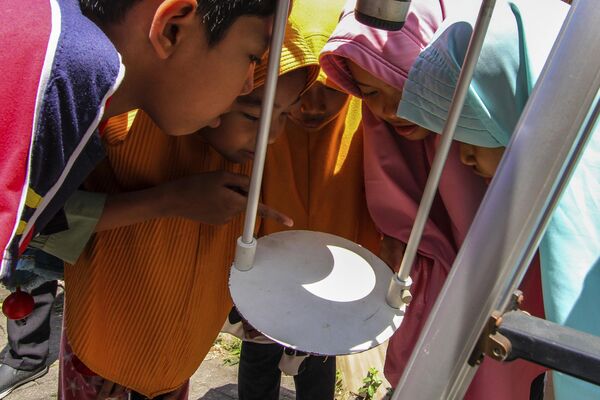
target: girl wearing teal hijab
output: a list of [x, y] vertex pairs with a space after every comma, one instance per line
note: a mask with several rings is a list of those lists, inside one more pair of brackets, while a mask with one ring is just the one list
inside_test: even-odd
[[[568, 10], [568, 6], [560, 1], [537, 0], [504, 0], [497, 3], [461, 116], [459, 120], [455, 138], [461, 143], [461, 161], [473, 168], [475, 173], [489, 179], [493, 176], [527, 100], [546, 60]], [[555, 211], [539, 248], [545, 313], [547, 319], [600, 337], [600, 177], [600, 127], [594, 133]], [[398, 115], [437, 133], [442, 133], [474, 23], [464, 18], [446, 20], [428, 47], [421, 53], [410, 72], [398, 110]], [[553, 377], [555, 399], [600, 399], [600, 387], [554, 372]], [[541, 142], [544, 133], [539, 132]]]

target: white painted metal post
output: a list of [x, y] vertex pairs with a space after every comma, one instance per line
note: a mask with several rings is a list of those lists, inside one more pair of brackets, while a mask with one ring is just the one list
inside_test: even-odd
[[257, 214], [269, 134], [280, 66], [280, 61], [286, 26], [289, 12], [290, 0], [278, 0], [276, 10], [268, 63], [268, 68], [258, 134], [245, 218], [244, 228], [242, 236], [238, 238], [234, 266], [240, 270], [249, 270], [252, 266], [256, 249], [256, 239], [253, 237]]
[[442, 133], [442, 138], [434, 159], [409, 239], [399, 271], [392, 277], [386, 298], [389, 305], [398, 309], [405, 303], [409, 303], [411, 298], [409, 292], [412, 282], [409, 276], [413, 265], [434, 198], [436, 194], [445, 163], [447, 159], [457, 125], [483, 44], [495, 5], [495, 0], [483, 0], [466, 54], [464, 63], [456, 87], [446, 123]]

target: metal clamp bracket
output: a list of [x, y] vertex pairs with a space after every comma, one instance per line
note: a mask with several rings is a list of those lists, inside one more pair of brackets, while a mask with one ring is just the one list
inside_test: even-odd
[[[505, 336], [498, 332], [498, 330], [502, 322], [502, 312], [498, 311], [494, 311], [487, 323], [479, 339], [475, 348], [468, 361], [470, 366], [480, 365], [486, 355], [497, 361], [506, 361], [510, 354], [512, 349], [511, 341]], [[510, 304], [504, 312], [518, 310], [523, 301], [524, 297], [521, 291], [518, 290], [513, 293]]]

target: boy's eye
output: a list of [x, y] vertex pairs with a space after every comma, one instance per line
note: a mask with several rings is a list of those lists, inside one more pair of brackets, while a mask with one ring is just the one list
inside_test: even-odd
[[248, 120], [255, 122], [259, 120], [260, 118], [247, 113], [242, 113], [242, 116]]

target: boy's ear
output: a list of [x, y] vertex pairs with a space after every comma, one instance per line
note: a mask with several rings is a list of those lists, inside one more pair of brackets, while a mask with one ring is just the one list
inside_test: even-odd
[[158, 56], [162, 59], [168, 58], [173, 52], [179, 43], [181, 39], [182, 28], [189, 24], [196, 24], [200, 23], [195, 19], [197, 4], [197, 0], [165, 0], [156, 8], [150, 29], [149, 38], [152, 45]]

